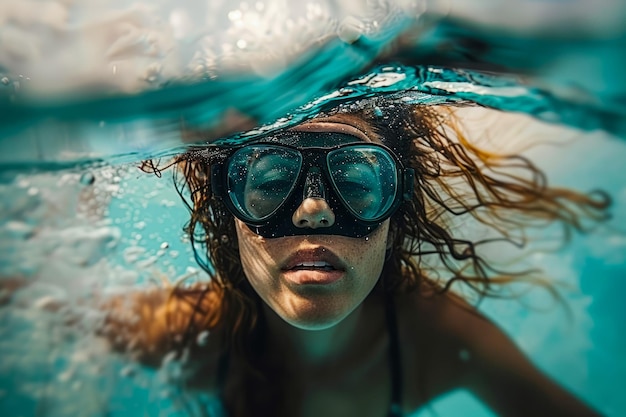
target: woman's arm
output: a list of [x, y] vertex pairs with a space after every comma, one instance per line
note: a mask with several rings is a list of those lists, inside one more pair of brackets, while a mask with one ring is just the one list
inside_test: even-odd
[[[409, 311], [403, 311], [405, 326], [404, 331], [405, 339], [416, 348], [409, 354], [408, 363], [416, 365], [412, 367], [415, 376], [407, 375], [409, 386], [419, 387], [408, 391], [422, 399], [409, 402], [410, 408], [418, 406], [447, 391], [462, 387], [466, 388], [498, 415], [511, 417], [546, 416], [599, 416], [596, 412], [538, 370], [520, 350], [499, 328], [461, 299], [452, 294], [434, 295], [419, 295], [412, 298], [411, 316], [404, 315]], [[422, 378], [422, 382], [411, 382], [417, 379]]]
[[469, 349], [466, 383], [467, 388], [498, 414], [504, 416], [596, 416], [600, 415], [537, 369], [510, 339], [499, 329], [483, 317], [476, 316], [466, 320], [465, 335]]
[[447, 302], [448, 315], [443, 317], [448, 321], [445, 325], [464, 348], [464, 369], [460, 382], [484, 403], [500, 416], [598, 416], [599, 414], [538, 370], [513, 342], [498, 327], [472, 308], [456, 300]]

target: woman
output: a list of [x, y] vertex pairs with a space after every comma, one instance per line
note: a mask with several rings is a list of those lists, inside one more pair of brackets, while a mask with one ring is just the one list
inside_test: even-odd
[[[117, 349], [127, 351], [145, 363], [158, 365], [169, 351], [184, 363], [186, 388], [214, 393], [229, 416], [397, 416], [410, 414], [438, 396], [456, 388], [468, 389], [500, 416], [597, 415], [592, 410], [540, 373], [505, 335], [463, 299], [449, 290], [456, 281], [465, 284], [480, 296], [497, 296], [503, 284], [522, 280], [539, 281], [530, 274], [500, 272], [477, 252], [481, 244], [501, 240], [519, 244], [515, 233], [532, 226], [561, 222], [567, 229], [583, 229], [583, 220], [602, 221], [609, 201], [604, 195], [588, 196], [546, 186], [542, 173], [523, 157], [492, 154], [472, 146], [464, 138], [451, 112], [444, 107], [410, 106], [379, 98], [333, 109], [297, 126], [244, 146], [196, 148], [176, 160], [182, 176], [180, 194], [190, 191], [191, 220], [188, 226], [198, 260], [212, 278], [207, 284], [179, 285], [169, 290], [134, 295], [129, 307], [137, 314], [132, 321], [119, 314], [129, 308], [120, 298], [109, 302], [112, 311], [103, 330]], [[490, 229], [495, 236], [478, 242], [457, 237], [451, 222], [459, 215], [470, 216]]]

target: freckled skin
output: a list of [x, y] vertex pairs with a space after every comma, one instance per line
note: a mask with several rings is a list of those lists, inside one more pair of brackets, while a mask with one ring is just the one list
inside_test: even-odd
[[[309, 330], [319, 330], [328, 328], [340, 322], [360, 305], [377, 283], [383, 267], [390, 221], [385, 222], [366, 238], [354, 238], [324, 235], [296, 236], [266, 239], [254, 234], [242, 221], [236, 220], [236, 227], [243, 270], [252, 286], [264, 302], [285, 321], [298, 328]], [[346, 267], [345, 276], [337, 282], [324, 286], [297, 286], [284, 279], [281, 267], [289, 256], [299, 250], [313, 249], [323, 247], [331, 251], [342, 260]]]

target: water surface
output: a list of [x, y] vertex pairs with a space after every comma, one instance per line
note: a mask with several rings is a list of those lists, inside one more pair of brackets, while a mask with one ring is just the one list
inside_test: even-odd
[[[622, 26], [625, 8], [620, 2], [562, 2], [516, 2], [503, 11], [493, 1], [476, 2], [470, 10], [460, 2], [323, 2], [291, 7], [281, 1], [232, 4], [225, 2], [171, 2], [163, 0], [147, 5], [122, 1], [85, 2], [72, 9], [51, 0], [40, 3], [49, 13], [35, 13], [34, 3], [0, 4], [4, 35], [21, 41], [22, 49], [0, 42], [0, 273], [3, 286], [0, 311], [0, 405], [1, 414], [51, 416], [202, 415], [199, 398], [189, 398], [177, 388], [178, 364], [170, 361], [154, 372], [112, 355], [90, 332], [102, 317], [90, 304], [95, 294], [123, 292], [161, 280], [203, 279], [182, 229], [188, 215], [168, 176], [145, 175], [136, 168], [142, 159], [175, 155], [191, 143], [241, 141], [312, 116], [322, 108], [382, 94], [402, 103], [476, 103], [461, 114], [473, 141], [507, 151], [532, 143], [552, 143], [531, 148], [526, 154], [544, 169], [552, 183], [585, 191], [603, 187], [614, 196], [614, 220], [595, 234], [575, 237], [567, 248], [546, 252], [552, 231], [537, 236], [538, 248], [528, 261], [570, 285], [565, 295], [573, 317], [535, 291], [520, 301], [487, 301], [481, 306], [545, 372], [609, 416], [626, 414], [619, 384], [626, 376], [626, 340], [621, 329], [626, 312], [621, 301], [626, 273], [626, 183], [623, 176], [626, 129], [625, 31]], [[483, 406], [459, 391], [433, 404], [439, 415], [491, 416]], [[17, 277], [31, 284], [9, 295], [9, 289]], [[426, 408], [415, 415], [434, 415]]]

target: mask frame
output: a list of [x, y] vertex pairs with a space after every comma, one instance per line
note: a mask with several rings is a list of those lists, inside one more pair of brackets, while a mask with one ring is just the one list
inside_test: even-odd
[[[357, 238], [363, 237], [371, 233], [395, 212], [402, 202], [411, 200], [414, 182], [414, 169], [406, 168], [392, 150], [381, 144], [356, 140], [352, 135], [338, 134], [351, 138], [349, 142], [331, 146], [296, 146], [275, 141], [260, 141], [241, 146], [224, 148], [223, 161], [212, 165], [211, 170], [212, 193], [222, 200], [231, 214], [243, 222], [255, 233], [266, 238], [307, 235], [338, 235]], [[329, 160], [329, 155], [338, 155], [352, 149], [375, 150], [391, 160], [395, 173], [395, 192], [387, 197], [391, 200], [381, 212], [368, 218], [360, 216], [338, 188]], [[266, 149], [285, 150], [285, 155], [300, 155], [300, 160], [297, 164], [298, 170], [296, 179], [291, 181], [291, 187], [275, 208], [256, 218], [254, 214], [242, 207], [244, 198], [234, 194], [243, 194], [243, 191], [233, 191], [233, 181], [228, 177], [232, 167], [233, 159], [243, 155], [249, 158], [254, 149], [260, 152]], [[324, 198], [335, 216], [333, 225], [321, 227], [299, 227], [293, 224], [292, 216], [305, 198]], [[307, 133], [306, 136], [319, 134]]]

